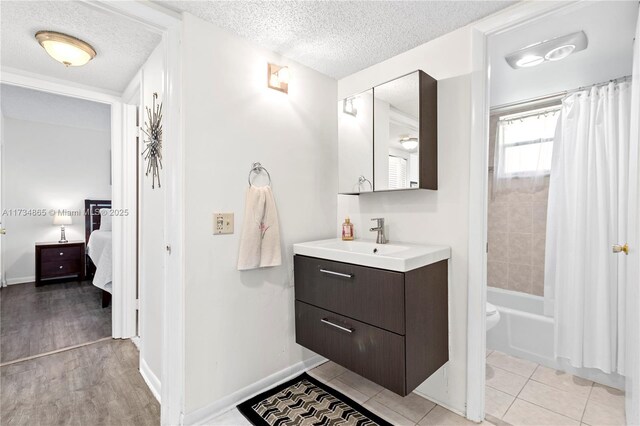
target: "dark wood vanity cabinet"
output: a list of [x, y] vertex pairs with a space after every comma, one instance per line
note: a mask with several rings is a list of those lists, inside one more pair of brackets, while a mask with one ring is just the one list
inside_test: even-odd
[[448, 309], [447, 260], [403, 273], [296, 255], [294, 259], [295, 271], [295, 283], [296, 339], [297, 343], [402, 396], [407, 395], [448, 361]]

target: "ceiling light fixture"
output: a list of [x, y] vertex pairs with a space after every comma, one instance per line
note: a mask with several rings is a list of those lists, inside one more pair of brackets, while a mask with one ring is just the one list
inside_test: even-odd
[[418, 138], [414, 137], [404, 137], [400, 139], [400, 142], [404, 149], [411, 151], [417, 148], [418, 146]]
[[543, 57], [535, 55], [529, 55], [519, 59], [515, 64], [519, 67], [530, 67], [538, 65], [546, 60]]
[[268, 87], [282, 92], [284, 93], [288, 93], [288, 86], [290, 75], [289, 68], [286, 66], [282, 66], [270, 63], [268, 63]]
[[572, 44], [568, 44], [553, 49], [545, 55], [545, 59], [550, 61], [554, 61], [561, 60], [565, 58], [575, 51], [576, 46]]
[[35, 34], [35, 38], [39, 43], [51, 57], [68, 67], [71, 66], [81, 66], [86, 64], [96, 56], [96, 52], [91, 45], [75, 37], [62, 33], [50, 31], [40, 31]]
[[586, 34], [582, 31], [536, 43], [509, 54], [504, 58], [513, 69], [532, 67], [548, 61], [558, 61], [563, 59], [576, 52], [586, 49], [588, 45], [588, 40]]

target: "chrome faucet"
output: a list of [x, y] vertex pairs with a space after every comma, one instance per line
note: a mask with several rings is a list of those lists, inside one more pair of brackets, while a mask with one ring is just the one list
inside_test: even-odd
[[384, 222], [384, 218], [373, 218], [371, 220], [373, 221], [377, 221], [377, 226], [373, 228], [369, 228], [371, 232], [377, 232], [376, 244], [385, 244], [388, 242], [385, 235]]

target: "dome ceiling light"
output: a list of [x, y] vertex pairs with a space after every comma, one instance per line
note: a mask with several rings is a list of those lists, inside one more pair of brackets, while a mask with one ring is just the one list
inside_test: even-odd
[[561, 60], [576, 52], [586, 49], [588, 45], [588, 40], [584, 30], [564, 36], [532, 44], [515, 52], [509, 54], [504, 58], [510, 66], [515, 69], [537, 66], [545, 62]]
[[91, 45], [75, 37], [62, 33], [50, 31], [40, 31], [35, 34], [35, 38], [39, 43], [51, 57], [68, 67], [71, 66], [81, 66], [86, 64], [96, 56], [96, 52]]
[[404, 137], [400, 139], [401, 146], [402, 145], [405, 150], [411, 151], [417, 148], [419, 143], [418, 138], [414, 137]]

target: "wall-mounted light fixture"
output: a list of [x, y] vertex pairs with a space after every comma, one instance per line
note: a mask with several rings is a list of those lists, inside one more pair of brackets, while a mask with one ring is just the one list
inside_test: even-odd
[[588, 45], [588, 40], [586, 34], [582, 31], [564, 36], [532, 44], [508, 55], [504, 58], [513, 69], [532, 67], [548, 61], [556, 61], [561, 60], [576, 52], [586, 49]]
[[355, 116], [353, 117], [357, 116], [358, 110], [357, 111], [356, 98], [354, 97], [349, 97], [351, 98], [347, 98], [343, 99], [343, 112], [350, 115]]
[[404, 137], [400, 139], [400, 142], [404, 149], [409, 150], [407, 151], [412, 151], [418, 147], [418, 138], [414, 137]]
[[96, 56], [96, 52], [91, 45], [75, 37], [66, 34], [50, 31], [40, 31], [35, 34], [35, 38], [39, 43], [52, 58], [60, 62], [66, 66], [81, 66], [86, 64]]
[[288, 66], [282, 66], [270, 63], [268, 63], [268, 87], [288, 94], [288, 86], [290, 74]]

